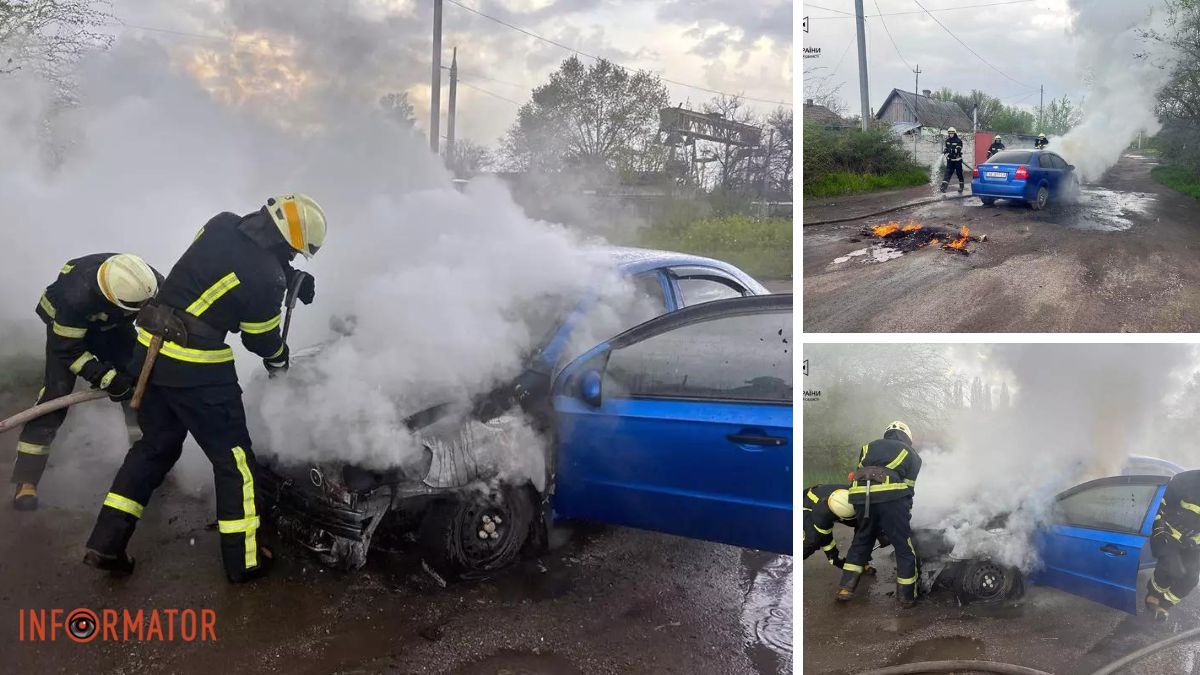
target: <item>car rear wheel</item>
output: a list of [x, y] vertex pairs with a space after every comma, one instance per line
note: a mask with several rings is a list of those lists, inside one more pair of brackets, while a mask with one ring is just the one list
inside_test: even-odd
[[462, 579], [475, 580], [484, 579], [514, 564], [530, 536], [535, 513], [536, 493], [531, 487], [507, 485], [488, 492], [465, 491], [450, 499], [434, 502], [423, 518], [418, 536], [424, 562], [447, 582]]
[[994, 197], [980, 197], [982, 204], [986, 206], [990, 206], [994, 204], [996, 200]]
[[1046, 205], [1049, 198], [1049, 190], [1045, 185], [1039, 187], [1038, 191], [1034, 200], [1029, 203], [1033, 210], [1042, 210]]
[[1020, 597], [1024, 591], [1022, 575], [1018, 569], [989, 560], [971, 560], [960, 564], [956, 570], [952, 588], [961, 603], [993, 604]]

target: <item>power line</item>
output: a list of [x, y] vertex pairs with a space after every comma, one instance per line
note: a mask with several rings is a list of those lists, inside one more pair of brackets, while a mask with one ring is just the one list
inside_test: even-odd
[[[897, 55], [910, 71], [913, 69], [903, 57], [896, 43], [887, 26], [882, 14], [880, 14], [879, 17], [887, 35], [892, 43]], [[872, 0], [878, 12], [879, 12], [878, 0]]]
[[1032, 89], [1037, 89], [1036, 87], [1032, 87], [1012, 77], [992, 64], [981, 56], [966, 43], [960, 39], [947, 27], [923, 6], [919, 0], [913, 0], [922, 10], [951, 36], [972, 54], [982, 62], [993, 70], [1010, 80], [1024, 87]]
[[465, 81], [460, 78], [458, 80], [458, 84], [474, 89], [488, 95], [520, 107], [524, 105], [522, 103], [482, 88]]
[[[489, 20], [526, 35], [573, 53], [598, 61], [602, 58], [537, 34], [472, 8], [455, 0], [446, 0], [446, 2]], [[743, 95], [737, 95], [714, 89], [667, 78], [660, 75], [660, 79], [669, 83], [710, 93], [726, 96], [735, 97], [747, 100], [793, 107], [793, 104], [784, 101], [761, 98]], [[624, 70], [630, 70], [622, 65], [611, 62], [618, 67]]]
[[[922, 14], [928, 12], [945, 12], [988, 7], [1030, 3], [1036, 0], [1005, 0], [1005, 1], [941, 8], [936, 8], [924, 11], [907, 11], [883, 13], [881, 12], [875, 15], [864, 15], [864, 18], [871, 18], [887, 16], [897, 16], [917, 14]], [[809, 19], [831, 19], [850, 18], [855, 15], [851, 12], [814, 5], [810, 3], [806, 3], [805, 7], [834, 12], [843, 16], [810, 16]]]

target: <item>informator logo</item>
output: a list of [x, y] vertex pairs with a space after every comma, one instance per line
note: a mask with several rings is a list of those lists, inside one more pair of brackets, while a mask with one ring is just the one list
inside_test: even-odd
[[809, 33], [809, 16], [804, 16], [802, 20], [802, 29], [804, 33]]
[[802, 362], [802, 372], [804, 376], [809, 376], [809, 360], [805, 358]]
[[821, 47], [807, 47], [807, 46], [802, 49], [804, 59], [809, 59], [818, 58], [821, 54]]

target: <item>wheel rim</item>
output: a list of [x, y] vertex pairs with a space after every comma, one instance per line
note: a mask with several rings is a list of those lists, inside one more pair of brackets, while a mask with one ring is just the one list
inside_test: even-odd
[[977, 565], [970, 572], [966, 582], [966, 588], [972, 595], [981, 600], [994, 600], [1002, 596], [1005, 591], [1006, 572], [999, 566], [993, 563], [985, 562]]
[[1047, 189], [1043, 187], [1039, 189], [1037, 200], [1039, 205], [1039, 206], [1043, 206], [1047, 203], [1048, 194]]
[[511, 526], [511, 516], [500, 501], [495, 499], [488, 499], [484, 501], [473, 501], [461, 512], [459, 523], [460, 542], [464, 556], [472, 565], [484, 565], [499, 555], [509, 546], [513, 533]]

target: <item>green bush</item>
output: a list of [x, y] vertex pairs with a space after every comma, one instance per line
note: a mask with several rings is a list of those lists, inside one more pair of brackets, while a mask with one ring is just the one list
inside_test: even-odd
[[758, 218], [746, 215], [729, 215], [652, 226], [640, 231], [634, 244], [645, 247], [669, 250], [715, 258], [734, 264], [751, 274], [762, 279], [783, 279], [792, 277], [792, 221], [786, 218]]
[[814, 197], [825, 197], [915, 186], [928, 183], [930, 179], [927, 170], [920, 167], [908, 167], [901, 170], [881, 175], [838, 172], [827, 174], [809, 182], [806, 175], [805, 196]]
[[1157, 181], [1190, 197], [1200, 200], [1200, 173], [1184, 167], [1169, 165], [1163, 165], [1152, 168], [1151, 174]]
[[825, 196], [916, 185], [929, 181], [927, 169], [919, 164], [900, 146], [899, 139], [885, 129], [874, 129], [866, 131], [848, 130], [830, 130], [814, 126], [806, 126], [804, 134], [804, 194], [808, 196]]

